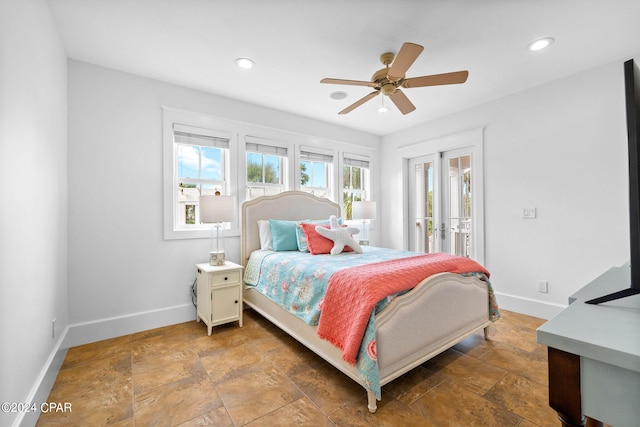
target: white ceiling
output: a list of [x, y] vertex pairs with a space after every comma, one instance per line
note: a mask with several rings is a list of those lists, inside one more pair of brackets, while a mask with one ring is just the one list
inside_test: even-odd
[[[380, 135], [390, 133], [597, 66], [626, 59], [640, 52], [640, 0], [320, 0], [312, 1], [290, 0], [48, 0], [69, 58], [87, 62]], [[382, 67], [378, 56], [387, 51], [396, 52], [405, 41], [423, 45], [425, 50], [406, 74], [410, 77], [469, 69], [468, 82], [460, 85], [404, 89], [405, 93], [418, 109], [404, 116], [386, 99], [391, 108], [385, 115], [376, 112], [382, 97], [377, 97], [347, 115], [337, 115], [339, 111], [370, 92], [368, 87], [327, 85], [318, 82], [325, 77], [359, 80], [369, 80], [374, 71]], [[533, 53], [526, 50], [527, 43], [546, 35], [557, 40], [548, 50]], [[239, 70], [233, 62], [238, 57], [250, 57], [258, 64], [253, 71]], [[349, 97], [338, 102], [328, 96], [335, 91], [346, 91]]]

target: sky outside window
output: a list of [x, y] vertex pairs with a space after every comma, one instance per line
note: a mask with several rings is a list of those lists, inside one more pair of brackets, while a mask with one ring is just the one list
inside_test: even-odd
[[304, 161], [300, 163], [302, 163], [305, 167], [308, 172], [309, 178], [309, 182], [306, 183], [306, 186], [322, 188], [327, 187], [326, 174], [325, 172], [326, 168], [326, 163], [320, 162]]
[[178, 157], [177, 162], [178, 172], [178, 176], [182, 178], [217, 180], [222, 180], [222, 149], [204, 146], [186, 145], [179, 144], [178, 147]]

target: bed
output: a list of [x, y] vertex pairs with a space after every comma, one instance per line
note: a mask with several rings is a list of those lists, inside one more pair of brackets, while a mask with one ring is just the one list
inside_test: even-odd
[[[488, 338], [488, 327], [500, 317], [490, 284], [484, 274], [457, 274], [445, 272], [429, 276], [414, 287], [390, 300], [383, 310], [371, 317], [370, 333], [375, 337], [375, 364], [376, 386], [381, 387], [480, 330], [484, 330], [485, 339]], [[245, 202], [242, 207], [241, 250], [241, 262], [246, 268], [251, 258], [258, 255], [266, 259], [266, 254], [262, 252], [258, 221], [273, 220], [301, 221], [326, 219], [333, 215], [340, 217], [340, 206], [326, 199], [319, 198], [308, 193], [291, 191], [271, 196], [266, 196]], [[364, 387], [367, 395], [367, 406], [370, 412], [375, 413], [380, 395], [363, 376], [359, 364], [353, 365], [345, 360], [343, 350], [318, 335], [318, 326], [310, 324], [286, 310], [259, 291], [254, 283], [245, 284], [243, 294], [244, 303], [266, 318], [349, 377]], [[364, 254], [372, 253], [377, 248], [365, 248]], [[256, 271], [254, 259], [252, 270]]]

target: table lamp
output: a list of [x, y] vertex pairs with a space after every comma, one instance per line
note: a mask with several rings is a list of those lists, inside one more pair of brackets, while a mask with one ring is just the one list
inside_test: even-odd
[[376, 219], [376, 202], [372, 201], [354, 201], [352, 205], [352, 218], [355, 220], [362, 220], [362, 226], [360, 236], [359, 245], [369, 245], [369, 223], [366, 221]]
[[[224, 230], [221, 223], [228, 222], [232, 222], [235, 218], [235, 198], [230, 196], [221, 196], [218, 191], [215, 195], [200, 196], [200, 223], [212, 223], [211, 230], [209, 260], [210, 265], [215, 266], [225, 265]], [[215, 239], [214, 236], [214, 229], [215, 231]]]

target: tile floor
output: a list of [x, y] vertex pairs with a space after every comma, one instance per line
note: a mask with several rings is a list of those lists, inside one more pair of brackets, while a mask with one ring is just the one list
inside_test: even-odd
[[383, 395], [376, 414], [370, 414], [366, 408], [366, 394], [362, 388], [251, 310], [246, 310], [242, 329], [236, 323], [215, 327], [212, 336], [207, 336], [205, 324], [194, 321], [70, 348], [49, 397], [48, 402], [70, 402], [72, 412], [43, 414], [36, 425], [93, 426], [105, 425], [122, 426], [406, 426], [560, 426], [555, 412], [548, 407], [546, 348], [536, 343], [535, 330], [544, 320], [502, 310], [503, 317], [492, 326], [490, 340], [486, 342], [480, 332], [383, 387]]

